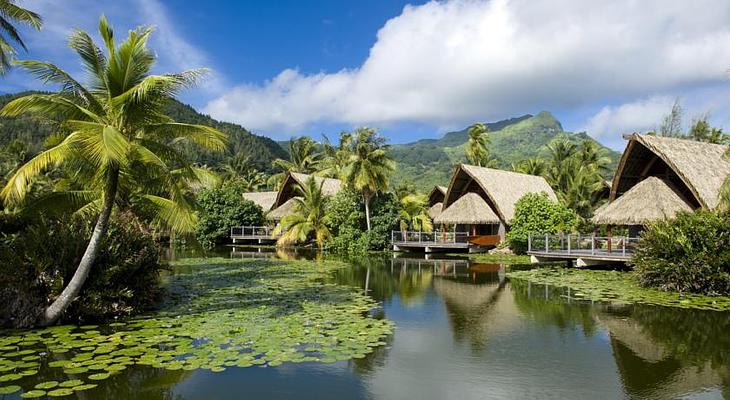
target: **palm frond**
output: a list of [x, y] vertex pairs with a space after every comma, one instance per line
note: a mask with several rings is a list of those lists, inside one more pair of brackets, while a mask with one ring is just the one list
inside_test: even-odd
[[176, 232], [183, 233], [193, 232], [195, 230], [197, 219], [191, 205], [186, 202], [180, 201], [175, 201], [155, 195], [146, 194], [141, 197], [146, 200], [156, 209], [155, 220], [167, 227]]

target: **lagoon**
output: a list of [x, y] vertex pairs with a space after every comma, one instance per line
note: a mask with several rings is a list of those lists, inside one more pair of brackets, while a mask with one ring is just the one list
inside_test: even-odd
[[[720, 399], [730, 395], [730, 314], [726, 312], [631, 304], [610, 304], [588, 301], [572, 296], [568, 289], [508, 279], [505, 272], [521, 267], [502, 264], [486, 264], [453, 257], [446, 259], [393, 258], [385, 255], [350, 261], [347, 265], [316, 277], [318, 292], [338, 296], [342, 324], [334, 323], [345, 337], [353, 332], [347, 326], [358, 326], [368, 346], [357, 345], [300, 356], [282, 353], [259, 365], [222, 365], [219, 369], [182, 368], [171, 371], [168, 358], [156, 359], [150, 365], [128, 364], [126, 368], [96, 382], [97, 387], [73, 393], [61, 398], [109, 399], [228, 399], [251, 398], [282, 399], [430, 399], [453, 398], [467, 399], [538, 398], [583, 399], [654, 399], [677, 398]], [[271, 249], [238, 249], [219, 258], [201, 262], [182, 259], [177, 262], [169, 281], [175, 287], [185, 284], [196, 295], [165, 305], [167, 312], [186, 314], [176, 307], [194, 309], [196, 305], [212, 303], [235, 309], [219, 323], [236, 325], [234, 318], [261, 317], [245, 313], [245, 305], [229, 302], [239, 296], [238, 289], [218, 290], [209, 283], [225, 282], [225, 288], [239, 288], [256, 270], [244, 270], [252, 265], [287, 272], [296, 259], [313, 257], [305, 253], [275, 252]], [[46, 367], [50, 359], [70, 359], [73, 352], [41, 357], [39, 374], [7, 383], [27, 387], [29, 382], [60, 381], [71, 379], [61, 370]], [[242, 331], [229, 330], [210, 337], [234, 343], [243, 335], [251, 333], [250, 325]], [[202, 281], [197, 273], [213, 271], [204, 265], [216, 265], [212, 279]], [[311, 310], [308, 318], [327, 317], [327, 311]], [[186, 343], [185, 351], [191, 351], [205, 337]], [[231, 364], [230, 353], [210, 359]], [[278, 338], [284, 328], [278, 325], [269, 337]], [[84, 328], [106, 334], [111, 327]], [[393, 323], [393, 334], [379, 335]], [[291, 336], [304, 335], [300, 329], [293, 329]], [[312, 293], [301, 294], [305, 300], [312, 301]], [[162, 340], [159, 346], [163, 352], [169, 344]], [[20, 391], [3, 398], [19, 398]], [[296, 301], [286, 307], [297, 309]], [[207, 336], [197, 331], [194, 336]]]

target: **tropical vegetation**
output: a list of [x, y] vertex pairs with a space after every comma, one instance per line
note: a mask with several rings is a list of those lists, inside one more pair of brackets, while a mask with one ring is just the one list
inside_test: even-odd
[[14, 24], [20, 24], [29, 26], [37, 30], [41, 29], [42, 23], [42, 19], [37, 13], [21, 7], [16, 4], [17, 0], [0, 0], [0, 75], [4, 75], [10, 67], [13, 60], [17, 54], [18, 50], [15, 46], [20, 46], [21, 49], [27, 50], [26, 46], [19, 32]]
[[248, 200], [244, 199], [241, 195], [247, 188], [244, 182], [237, 180], [230, 180], [218, 187], [201, 190], [196, 196], [199, 209], [195, 233], [198, 243], [205, 248], [210, 249], [229, 240], [232, 227], [242, 226], [261, 226], [264, 221], [264, 213], [260, 206]]
[[543, 193], [527, 193], [515, 204], [515, 214], [511, 222], [510, 230], [506, 236], [506, 240], [514, 253], [519, 254], [525, 254], [527, 250], [529, 234], [544, 234], [571, 233], [579, 225], [579, 217], [574, 211], [562, 204], [551, 200]]
[[78, 212], [97, 214], [95, 227], [75, 272], [65, 288], [44, 311], [39, 322], [44, 325], [55, 323], [79, 294], [100, 252], [114, 206], [118, 201], [123, 208], [142, 209], [153, 218], [155, 223], [176, 231], [192, 231], [196, 225], [190, 197], [190, 184], [207, 184], [211, 177], [207, 170], [190, 165], [174, 144], [178, 142], [186, 142], [214, 150], [225, 149], [226, 135], [208, 126], [176, 123], [162, 113], [165, 102], [183, 88], [193, 85], [204, 70], [192, 70], [176, 74], [158, 75], [149, 74], [156, 58], [146, 45], [152, 28], [143, 27], [130, 31], [128, 38], [117, 44], [112, 28], [102, 16], [99, 25], [99, 34], [103, 41], [103, 50], [96, 45], [89, 34], [79, 30], [70, 35], [69, 45], [78, 55], [88, 74], [88, 84], [84, 85], [56, 65], [38, 61], [16, 61], [19, 65], [43, 81], [59, 85], [59, 91], [46, 94], [31, 94], [16, 99], [5, 105], [0, 114], [11, 117], [31, 113], [54, 116], [62, 122], [62, 128], [53, 139], [53, 144], [14, 171], [0, 193], [7, 210], [20, 209], [28, 204], [27, 199], [37, 178], [50, 169], [61, 169], [66, 176], [45, 199], [36, 199], [32, 206], [41, 208], [57, 204], [62, 201], [78, 208]]
[[730, 214], [705, 210], [698, 210], [691, 213], [687, 212], [679, 214], [672, 220], [662, 220], [649, 225], [641, 235], [642, 244], [637, 250], [632, 262], [638, 274], [638, 280], [643, 285], [670, 291], [696, 293], [714, 295], [730, 295]]
[[298, 196], [293, 198], [295, 204], [293, 213], [282, 218], [273, 233], [275, 236], [280, 235], [277, 241], [278, 245], [291, 245], [299, 243], [306, 243], [313, 240], [319, 248], [323, 248], [330, 235], [328, 224], [329, 217], [326, 211], [328, 199], [322, 191], [322, 181], [318, 184], [314, 177], [310, 177], [303, 185], [296, 188]]

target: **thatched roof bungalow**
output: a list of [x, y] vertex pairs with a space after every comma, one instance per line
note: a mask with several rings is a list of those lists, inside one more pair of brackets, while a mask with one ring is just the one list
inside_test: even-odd
[[514, 215], [516, 202], [526, 194], [531, 193], [545, 193], [552, 201], [558, 201], [555, 193], [545, 179], [541, 177], [513, 172], [462, 164], [457, 167], [455, 171], [444, 199], [444, 208], [442, 212], [434, 221], [439, 224], [450, 225], [468, 225], [472, 235], [499, 235], [502, 241]]
[[428, 199], [428, 213], [431, 219], [435, 219], [441, 212], [443, 208], [443, 203], [447, 190], [445, 186], [436, 185], [429, 194]]
[[265, 212], [269, 211], [276, 200], [278, 192], [274, 191], [267, 191], [265, 192], [247, 192], [242, 195], [244, 199], [249, 200], [260, 206]]
[[690, 140], [636, 134], [626, 137], [629, 141], [619, 163], [611, 188], [608, 204], [595, 211], [593, 222], [605, 225], [620, 225], [639, 227], [656, 220], [673, 217], [677, 212], [702, 208], [714, 209], [718, 206], [720, 199], [720, 189], [724, 180], [730, 175], [730, 161], [722, 157], [729, 146], [699, 142]]
[[284, 216], [291, 214], [294, 210], [295, 201], [292, 201], [293, 198], [298, 196], [297, 187], [303, 186], [310, 177], [314, 178], [317, 185], [321, 185], [324, 196], [335, 196], [341, 189], [342, 183], [339, 179], [326, 178], [304, 174], [289, 172], [285, 178], [277, 194], [276, 198], [271, 207], [271, 211], [267, 214], [267, 218], [274, 220], [279, 220]]

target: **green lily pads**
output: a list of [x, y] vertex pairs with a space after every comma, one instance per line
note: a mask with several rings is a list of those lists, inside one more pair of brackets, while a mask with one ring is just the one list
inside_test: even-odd
[[51, 397], [60, 397], [72, 395], [74, 393], [74, 389], [70, 388], [60, 388], [48, 392], [47, 395]]
[[39, 398], [45, 396], [46, 396], [47, 392], [43, 390], [30, 390], [30, 391], [22, 393], [20, 397], [25, 399], [32, 398]]
[[51, 389], [56, 387], [60, 384], [59, 383], [58, 381], [46, 381], [48, 382], [43, 382], [36, 385], [35, 384], [35, 389], [39, 389], [44, 390]]
[[102, 380], [106, 379], [110, 377], [110, 373], [97, 373], [88, 376], [88, 379], [95, 380]]
[[76, 386], [72, 388], [75, 391], [82, 391], [92, 389], [98, 386], [99, 385], [95, 384], [89, 383], [90, 384], [85, 384]]
[[78, 386], [83, 384], [85, 383], [81, 380], [75, 379], [71, 380], [69, 380], [59, 383], [59, 386], [64, 388], [68, 388]]
[[12, 394], [17, 392], [22, 389], [21, 388], [20, 386], [15, 385], [12, 385], [8, 386], [0, 387], [0, 395]]

